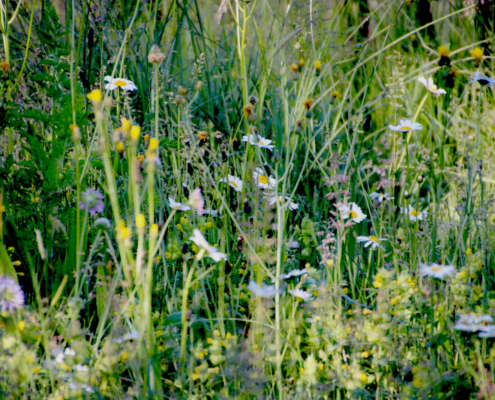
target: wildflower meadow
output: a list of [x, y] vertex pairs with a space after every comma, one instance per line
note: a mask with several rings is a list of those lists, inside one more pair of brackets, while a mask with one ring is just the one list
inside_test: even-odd
[[0, 357], [0, 399], [28, 400], [179, 399], [377, 399], [495, 399], [495, 0], [0, 0]]

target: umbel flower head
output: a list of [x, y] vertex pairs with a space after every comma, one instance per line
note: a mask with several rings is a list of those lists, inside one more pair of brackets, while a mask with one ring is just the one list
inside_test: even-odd
[[131, 81], [126, 79], [120, 78], [113, 78], [107, 75], [104, 79], [105, 82], [109, 82], [105, 85], [105, 90], [110, 90], [112, 91], [119, 87], [124, 90], [127, 91], [133, 91], [137, 89], [137, 86]]
[[151, 47], [149, 54], [148, 55], [148, 62], [151, 63], [161, 63], [165, 58], [165, 56], [159, 47], [155, 44]]
[[8, 277], [0, 277], [0, 308], [2, 312], [12, 311], [23, 308], [25, 299], [24, 294], [20, 286], [14, 278]]
[[299, 289], [295, 289], [293, 290], [289, 290], [288, 292], [294, 297], [298, 299], [300, 299], [304, 301], [310, 301], [314, 299], [312, 295], [309, 293], [303, 290]]
[[419, 83], [420, 83], [431, 93], [435, 95], [437, 97], [441, 95], [442, 94], [446, 94], [446, 92], [444, 89], [440, 89], [433, 83], [433, 79], [431, 77], [427, 79], [426, 79], [422, 76], [421, 76], [417, 79]]
[[421, 124], [405, 119], [401, 119], [398, 126], [389, 125], [389, 128], [394, 131], [399, 132], [422, 131], [422, 127]]
[[86, 211], [93, 216], [98, 213], [103, 213], [105, 205], [103, 201], [104, 195], [100, 191], [90, 188], [85, 191], [81, 193], [81, 201], [79, 204], [79, 208]]
[[193, 229], [193, 236], [189, 238], [192, 241], [199, 247], [201, 248], [200, 252], [198, 253], [197, 258], [200, 259], [205, 252], [210, 258], [217, 262], [227, 258], [225, 254], [218, 251], [216, 247], [211, 245], [208, 243], [199, 229]]

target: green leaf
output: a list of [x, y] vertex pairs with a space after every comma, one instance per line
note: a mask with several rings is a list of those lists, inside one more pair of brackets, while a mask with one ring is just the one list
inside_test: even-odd
[[164, 322], [164, 327], [171, 325], [177, 325], [181, 324], [182, 314], [182, 312], [181, 311], [177, 311], [168, 315]]
[[14, 278], [17, 282], [17, 275], [13, 265], [3, 243], [0, 243], [0, 276], [8, 276]]

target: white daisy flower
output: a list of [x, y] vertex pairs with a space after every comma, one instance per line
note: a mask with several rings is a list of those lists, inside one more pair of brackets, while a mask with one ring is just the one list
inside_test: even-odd
[[175, 200], [170, 197], [167, 199], [169, 200], [169, 204], [171, 208], [180, 211], [187, 211], [191, 209], [191, 207], [175, 201]]
[[488, 338], [495, 337], [495, 325], [480, 325], [478, 330], [480, 331], [478, 335], [481, 338]]
[[[274, 205], [277, 201], [277, 197], [279, 202], [281, 205], [283, 201], [283, 196], [279, 195], [279, 196], [272, 194], [267, 196], [266, 196], [270, 205]], [[287, 196], [286, 195], [285, 199], [288, 203], [285, 208], [287, 208], [290, 210], [295, 210], [299, 208], [298, 204], [293, 202], [292, 199]]]
[[303, 290], [299, 289], [293, 289], [295, 290], [290, 290], [288, 291], [292, 296], [303, 300], [304, 301], [310, 301], [314, 299], [312, 295], [309, 293]]
[[208, 243], [199, 229], [193, 229], [193, 237], [188, 238], [192, 241], [203, 250], [197, 254], [198, 260], [206, 252], [208, 256], [217, 262], [223, 259], [227, 258], [225, 254], [218, 251], [216, 247], [211, 245]]
[[408, 215], [411, 222], [414, 222], [422, 220], [428, 216], [428, 213], [425, 211], [421, 211], [415, 210], [409, 203], [408, 208], [403, 208], [401, 212]]
[[433, 79], [431, 77], [427, 79], [426, 79], [422, 76], [421, 76], [417, 79], [419, 83], [423, 84], [428, 91], [433, 94], [437, 97], [442, 94], [446, 94], [446, 92], [444, 89], [440, 89], [433, 83]]
[[422, 131], [422, 127], [421, 124], [405, 119], [401, 119], [398, 126], [389, 125], [389, 128], [394, 131], [399, 132]]
[[229, 178], [224, 178], [220, 179], [220, 182], [228, 182], [228, 184], [238, 192], [242, 192], [242, 188], [243, 184], [242, 180], [229, 174], [228, 177]]
[[378, 200], [381, 204], [385, 199], [386, 201], [394, 199], [394, 197], [392, 197], [385, 193], [381, 194], [382, 193], [372, 192], [370, 195], [370, 197], [374, 200]]
[[[286, 274], [280, 274], [279, 276], [279, 280], [283, 280], [288, 279], [292, 277], [295, 277], [303, 275], [308, 273], [309, 272], [305, 269], [301, 269], [303, 270], [296, 269], [298, 270], [294, 270]], [[275, 282], [275, 279], [272, 279], [272, 282]]]
[[342, 212], [342, 218], [345, 219], [349, 218], [354, 222], [358, 223], [366, 219], [367, 216], [363, 213], [361, 208], [355, 203], [351, 203], [347, 205], [342, 205], [338, 210]]
[[126, 91], [132, 91], [137, 90], [137, 86], [131, 81], [126, 79], [120, 78], [113, 78], [107, 75], [104, 79], [105, 82], [109, 82], [105, 85], [105, 90], [114, 90], [118, 87]]
[[424, 264], [420, 264], [419, 273], [420, 271], [421, 276], [431, 276], [435, 278], [444, 279], [448, 276], [453, 276], [456, 271], [455, 267], [448, 265], [443, 266], [435, 263], [430, 266]]
[[[247, 287], [253, 294], [255, 297], [266, 298], [272, 298], [276, 296], [277, 292], [275, 285], [261, 285], [263, 286], [258, 285], [255, 281], [250, 281]], [[281, 289], [279, 289], [278, 294], [282, 293], [284, 291]]]
[[272, 141], [266, 138], [264, 138], [258, 135], [248, 134], [250, 135], [244, 135], [242, 139], [243, 142], [248, 142], [252, 145], [256, 145], [261, 148], [266, 148], [271, 151], [273, 151], [274, 145], [271, 145]]
[[378, 238], [375, 236], [358, 236], [356, 239], [357, 242], [365, 242], [364, 246], [365, 248], [370, 246], [371, 244], [372, 248], [372, 249], [376, 249], [378, 247], [384, 250], [386, 250], [380, 245], [379, 241], [387, 241], [387, 239], [383, 238]]
[[479, 82], [482, 86], [486, 86], [489, 87], [493, 85], [495, 85], [495, 79], [490, 78], [486, 76], [480, 74], [479, 71], [476, 71], [474, 76], [470, 76], [469, 79], [468, 83], [473, 84], [471, 83]]
[[88, 366], [81, 364], [77, 364], [74, 366], [74, 370], [78, 372], [86, 372], [90, 370]]
[[486, 325], [494, 322], [493, 318], [489, 315], [485, 314], [481, 315], [474, 314], [473, 312], [469, 314], [461, 314], [458, 319], [453, 326], [455, 330], [458, 330], [470, 332], [474, 332], [479, 330], [483, 330], [485, 328], [493, 327], [493, 325]]
[[267, 189], [272, 189], [276, 188], [277, 184], [277, 180], [272, 177], [267, 176], [265, 172], [264, 172], [262, 168], [256, 168], [256, 169], [253, 173], [253, 178], [255, 181], [258, 188]]

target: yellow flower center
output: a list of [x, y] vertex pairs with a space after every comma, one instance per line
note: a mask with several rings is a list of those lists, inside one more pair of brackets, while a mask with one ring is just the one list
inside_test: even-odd
[[229, 181], [229, 184], [236, 188], [237, 188], [237, 184], [233, 181]]
[[118, 87], [121, 87], [126, 86], [126, 82], [125, 82], [121, 80], [118, 80], [113, 83]]
[[371, 236], [370, 235], [369, 240], [374, 242], [378, 242], [378, 238], [375, 236]]
[[410, 213], [410, 215], [416, 217], [422, 214], [420, 213], [422, 212], [420, 212], [416, 210], [412, 210]]
[[433, 92], [437, 91], [437, 87], [435, 86], [428, 86], [427, 89]]
[[268, 180], [266, 176], [262, 175], [260, 175], [259, 178], [259, 182], [262, 184], [267, 184], [268, 182]]
[[352, 219], [357, 218], [357, 213], [354, 211], [350, 211], [349, 214], [350, 215]]
[[261, 145], [263, 145], [265, 144], [261, 141], [259, 141], [260, 146]]
[[401, 130], [406, 131], [410, 131], [412, 128], [408, 126], [403, 126], [402, 125]]
[[433, 267], [432, 266], [431, 271], [436, 272], [441, 270], [443, 268], [439, 267]]

